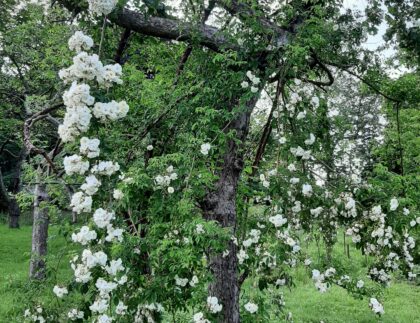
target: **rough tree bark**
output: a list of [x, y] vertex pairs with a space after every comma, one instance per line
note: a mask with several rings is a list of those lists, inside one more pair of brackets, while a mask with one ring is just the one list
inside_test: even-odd
[[22, 165], [27, 156], [27, 152], [26, 147], [23, 147], [19, 155], [19, 158], [16, 163], [13, 170], [14, 176], [13, 181], [11, 187], [11, 193], [14, 194], [10, 197], [9, 206], [9, 228], [19, 228], [20, 208], [14, 195], [20, 191], [21, 187], [21, 181]]
[[31, 279], [40, 280], [46, 278], [46, 265], [45, 258], [47, 254], [47, 246], [48, 230], [49, 220], [47, 208], [42, 207], [41, 203], [48, 200], [48, 195], [46, 191], [46, 186], [38, 179], [35, 187], [34, 200], [33, 222], [32, 239], [32, 246], [30, 266], [30, 270], [29, 275]]
[[[215, 220], [223, 227], [231, 228], [233, 236], [235, 233], [237, 221], [236, 204], [236, 197], [238, 182], [244, 165], [242, 148], [249, 130], [250, 115], [257, 101], [257, 96], [247, 102], [247, 107], [246, 111], [240, 113], [232, 122], [227, 131], [236, 130], [236, 138], [229, 141], [224, 157], [223, 168], [214, 190], [205, 199], [203, 207], [205, 218], [208, 220]], [[211, 296], [215, 296], [219, 299], [219, 303], [223, 305], [222, 316], [223, 317], [221, 322], [234, 323], [240, 322], [239, 309], [239, 291], [237, 248], [236, 244], [230, 241], [228, 247], [229, 253], [225, 258], [220, 254], [211, 255], [210, 264], [210, 269], [214, 276], [214, 280], [209, 289]]]

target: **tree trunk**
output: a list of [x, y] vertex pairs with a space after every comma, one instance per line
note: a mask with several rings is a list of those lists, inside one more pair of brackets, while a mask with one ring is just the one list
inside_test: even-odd
[[[19, 155], [19, 159], [16, 162], [14, 166], [12, 171], [13, 175], [13, 180], [10, 186], [11, 196], [5, 191], [0, 195], [6, 194], [7, 199], [6, 200], [8, 205], [9, 221], [9, 228], [19, 228], [20, 208], [14, 195], [20, 191], [21, 187], [21, 180], [22, 164], [27, 156], [27, 152], [25, 147], [23, 147]], [[2, 178], [0, 178], [0, 186], [2, 186], [1, 191], [6, 190]]]
[[19, 222], [20, 210], [16, 200], [14, 196], [10, 195], [5, 186], [4, 183], [1, 170], [0, 168], [0, 197], [2, 201], [2, 205], [6, 205], [9, 215], [9, 228], [19, 228]]
[[9, 213], [9, 228], [19, 228], [20, 209], [15, 197], [13, 196], [12, 195], [9, 199], [8, 211]]
[[[203, 208], [206, 220], [215, 220], [223, 227], [227, 227], [231, 229], [232, 235], [235, 235], [237, 221], [236, 202], [237, 185], [243, 168], [243, 144], [248, 133], [250, 117], [252, 110], [257, 102], [257, 97], [253, 97], [247, 104], [247, 110], [241, 113], [231, 124], [226, 131], [236, 130], [236, 138], [229, 141], [224, 157], [223, 166], [220, 176], [214, 190], [206, 196]], [[209, 295], [218, 297], [219, 303], [223, 305], [221, 322], [228, 323], [236, 323], [240, 322], [239, 309], [239, 292], [237, 247], [231, 240], [228, 246], [229, 253], [225, 258], [220, 254], [214, 254], [210, 256], [210, 262], [209, 267], [214, 276], [214, 280], [209, 289]], [[237, 142], [241, 143], [239, 146]]]
[[38, 280], [44, 279], [46, 276], [46, 267], [45, 258], [47, 253], [48, 224], [49, 226], [48, 209], [44, 206], [40, 204], [48, 199], [45, 185], [40, 183], [40, 178], [35, 187], [35, 189], [33, 219], [32, 242], [32, 248], [30, 266], [30, 278]]

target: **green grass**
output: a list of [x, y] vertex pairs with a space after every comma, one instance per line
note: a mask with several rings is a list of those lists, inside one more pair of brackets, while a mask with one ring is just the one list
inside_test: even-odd
[[69, 266], [69, 247], [63, 237], [58, 234], [58, 228], [52, 226], [49, 231], [48, 246], [49, 255], [47, 259], [48, 269], [51, 277], [48, 282], [39, 284], [30, 282], [28, 278], [29, 272], [29, 262], [30, 256], [32, 227], [28, 226], [23, 226], [19, 229], [10, 229], [4, 225], [0, 225], [0, 235], [1, 239], [0, 248], [0, 323], [15, 322], [16, 313], [23, 313], [22, 309], [28, 305], [26, 301], [28, 294], [42, 302], [46, 303], [54, 299], [50, 286], [56, 282], [64, 281], [69, 278], [71, 274], [71, 270]]
[[[338, 287], [333, 287], [323, 294], [319, 293], [315, 288], [308, 274], [303, 267], [295, 269], [294, 275], [296, 286], [291, 292], [284, 288], [284, 295], [286, 303], [285, 311], [293, 313], [294, 323], [318, 322], [322, 320], [326, 323], [369, 323], [373, 322], [394, 323], [420, 323], [420, 287], [403, 282], [394, 281], [389, 289], [385, 290], [383, 297], [385, 310], [385, 315], [378, 320], [368, 307], [368, 300], [355, 299], [344, 290]], [[28, 275], [31, 241], [31, 227], [25, 226], [17, 230], [11, 230], [4, 225], [0, 225], [0, 323], [18, 322], [15, 318], [17, 313], [21, 313], [26, 306], [25, 301], [29, 295], [36, 298], [45, 303], [54, 300], [50, 287], [56, 282], [62, 282], [71, 277], [71, 271], [68, 263], [70, 250], [64, 238], [59, 235], [57, 227], [51, 226], [49, 234], [49, 252], [48, 263], [53, 277], [46, 284], [31, 284], [28, 280]], [[366, 259], [352, 248], [350, 260], [344, 253], [342, 241], [339, 241], [334, 249], [334, 267], [342, 266], [350, 269], [350, 274], [364, 279]], [[318, 250], [314, 242], [302, 247], [312, 258], [315, 264], [318, 262]], [[273, 318], [269, 323], [284, 322], [279, 318]], [[187, 315], [185, 322], [189, 321], [191, 316]], [[179, 322], [184, 321], [179, 315]]]

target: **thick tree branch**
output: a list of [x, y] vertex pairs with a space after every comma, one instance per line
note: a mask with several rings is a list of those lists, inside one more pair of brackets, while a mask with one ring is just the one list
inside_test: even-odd
[[128, 40], [131, 34], [131, 30], [126, 28], [122, 33], [121, 36], [117, 50], [114, 57], [114, 61], [119, 64], [121, 65], [122, 63], [122, 55], [128, 44]]
[[[218, 28], [204, 24], [194, 25], [171, 18], [153, 17], [147, 17], [141, 13], [125, 8], [109, 15], [109, 20], [113, 23], [122, 27], [145, 35], [157, 37], [170, 40], [185, 41], [190, 41], [197, 40], [202, 45], [218, 52], [230, 49], [238, 49], [237, 45], [227, 40], [220, 32]], [[80, 12], [86, 8], [83, 4], [75, 4], [74, 1], [64, 0], [58, 1], [69, 10], [75, 12]]]

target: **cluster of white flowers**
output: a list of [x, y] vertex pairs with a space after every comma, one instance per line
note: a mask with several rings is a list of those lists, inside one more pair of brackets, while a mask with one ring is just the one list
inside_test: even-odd
[[[251, 92], [253, 93], [257, 93], [258, 91], [258, 85], [260, 84], [261, 80], [252, 73], [252, 71], [247, 71], [246, 75], [251, 82]], [[241, 87], [243, 88], [247, 88], [250, 86], [249, 83], [250, 82], [244, 81], [241, 83]]]
[[390, 283], [391, 279], [390, 273], [389, 275], [384, 269], [377, 270], [379, 269], [375, 267], [370, 269], [369, 274], [372, 279], [380, 282], [386, 285], [387, 287]]
[[[90, 55], [82, 51], [90, 49], [93, 45], [92, 39], [81, 32], [76, 32], [69, 41], [69, 48], [78, 52], [73, 60], [73, 64], [70, 68], [60, 71], [60, 76], [65, 83], [72, 82], [70, 89], [63, 94], [63, 101], [67, 109], [63, 123], [59, 128], [59, 134], [64, 142], [74, 141], [82, 132], [88, 131], [92, 114], [89, 107], [95, 103], [95, 99], [90, 94], [90, 86], [77, 81], [92, 81], [96, 79], [99, 86], [108, 88], [114, 84], [121, 84], [122, 69], [118, 64], [103, 66], [97, 55]], [[75, 281], [79, 283], [87, 283], [93, 279], [92, 267], [100, 267], [93, 272], [101, 272], [104, 276], [96, 278], [95, 286], [98, 293], [95, 300], [89, 307], [94, 316], [94, 321], [103, 323], [116, 321], [114, 317], [109, 312], [113, 291], [127, 282], [126, 269], [123, 265], [121, 259], [109, 260], [107, 254], [101, 250], [93, 252], [89, 249], [84, 249], [80, 261], [77, 255], [71, 262], [71, 266], [74, 272]], [[98, 176], [110, 176], [119, 171], [120, 167], [118, 163], [110, 161], [97, 161], [91, 168], [89, 162], [82, 158], [97, 158], [100, 154], [100, 140], [96, 138], [81, 137], [79, 151], [82, 156], [76, 155], [64, 157], [64, 167], [67, 175], [83, 175], [90, 170], [90, 174], [85, 179], [80, 191], [73, 194], [70, 205], [75, 213], [92, 212], [93, 195], [97, 193], [102, 183]], [[88, 226], [83, 226], [80, 231], [72, 234], [72, 240], [84, 246], [96, 244], [101, 247], [104, 243], [122, 242], [124, 229], [114, 227], [112, 221], [116, 218], [114, 212], [99, 208], [93, 213], [93, 222], [99, 231], [106, 231], [106, 234], [99, 234]], [[96, 103], [92, 112], [99, 121], [116, 120], [126, 116], [129, 108], [125, 101], [117, 102], [113, 101], [109, 103]], [[112, 11], [117, 1], [89, 1], [90, 8], [97, 14], [106, 14]], [[84, 313], [76, 309], [72, 309], [67, 315], [70, 320], [84, 319]], [[128, 308], [121, 299], [115, 309], [115, 315], [125, 315]], [[53, 291], [58, 297], [62, 297], [68, 293], [67, 288], [55, 286]], [[122, 198], [123, 194], [120, 190], [113, 190], [113, 197], [117, 200]], [[124, 177], [119, 178], [124, 181]]]
[[96, 231], [88, 229], [90, 228], [86, 226], [83, 226], [78, 233], [73, 233], [72, 236], [72, 240], [83, 245], [87, 245], [90, 241], [94, 240], [97, 238], [97, 234]]
[[301, 147], [299, 146], [295, 148], [295, 147], [290, 148], [291, 153], [296, 157], [300, 157], [304, 160], [309, 160], [311, 157], [311, 150], [305, 150]]
[[129, 106], [127, 105], [126, 101], [117, 102], [113, 100], [113, 101], [106, 103], [102, 103], [98, 102], [94, 105], [93, 112], [94, 116], [102, 122], [111, 121], [115, 121], [119, 119], [124, 118], [127, 114], [129, 110]]
[[313, 190], [311, 185], [306, 183], [307, 184], [303, 184], [302, 189], [302, 194], [307, 197], [308, 197], [312, 196]]
[[[121, 76], [123, 71], [119, 64], [105, 65], [104, 67], [97, 54], [90, 55], [81, 49], [88, 50], [93, 46], [93, 40], [81, 32], [77, 32], [69, 39], [69, 49], [77, 51], [77, 55], [73, 58], [73, 65], [66, 69], [59, 70], [59, 77], [66, 83], [72, 83], [70, 89], [65, 92], [63, 96], [63, 101], [66, 108], [66, 112], [63, 122], [59, 127], [58, 132], [63, 142], [70, 142], [75, 140], [77, 136], [89, 129], [92, 113], [89, 107], [95, 103], [95, 99], [90, 94], [90, 86], [83, 83], [79, 84], [78, 81], [91, 81], [96, 80], [99, 85], [105, 88], [109, 88], [114, 84], [122, 84]], [[127, 114], [129, 108], [125, 101], [119, 102], [113, 101], [109, 103], [98, 103], [94, 106], [93, 113], [99, 120], [103, 122], [107, 120], [117, 120], [123, 117]], [[85, 153], [90, 158], [98, 157], [99, 152], [96, 148], [92, 152], [88, 151]], [[110, 7], [109, 2], [105, 7]], [[95, 9], [99, 6], [94, 5]]]
[[399, 204], [398, 199], [394, 197], [394, 198], [391, 199], [390, 204], [390, 211], [394, 211], [398, 208]]
[[110, 161], [100, 161], [99, 163], [95, 165], [91, 168], [91, 172], [94, 174], [111, 176], [112, 175], [121, 169], [118, 163]]
[[[73, 64], [69, 68], [60, 70], [59, 73], [59, 77], [66, 83], [75, 82], [78, 80], [91, 81], [95, 79], [99, 86], [107, 89], [111, 87], [115, 84], [122, 84], [122, 67], [118, 64], [112, 64], [104, 66], [99, 59], [98, 55], [94, 54], [90, 55], [86, 52], [82, 51], [73, 58]], [[88, 85], [85, 84], [84, 87], [89, 89]], [[94, 103], [86, 104], [90, 106], [93, 104]]]
[[155, 317], [155, 313], [160, 313], [164, 312], [164, 309], [162, 305], [158, 303], [153, 303], [149, 304], [142, 304], [138, 305], [137, 311], [134, 319], [134, 323], [153, 322], [155, 322], [154, 315]]
[[245, 310], [252, 314], [256, 313], [258, 310], [258, 305], [254, 303], [250, 302], [249, 302], [244, 305]]
[[122, 191], [118, 189], [114, 189], [113, 194], [114, 199], [117, 200], [121, 200], [124, 196], [123, 192]]
[[381, 315], [385, 313], [384, 310], [383, 305], [375, 298], [371, 298], [369, 304], [369, 305], [374, 313], [377, 314]]
[[310, 214], [314, 216], [315, 218], [319, 217], [319, 216], [323, 211], [324, 210], [323, 207], [318, 207], [314, 209], [310, 209]]
[[167, 191], [171, 194], [174, 193], [174, 189], [171, 185], [170, 187], [171, 181], [178, 179], [178, 175], [177, 174], [174, 170], [174, 168], [171, 164], [166, 170], [166, 175], [156, 175], [155, 180], [156, 188], [160, 189], [161, 188], [167, 187]]
[[97, 82], [102, 86], [107, 89], [113, 86], [114, 83], [117, 84], [121, 85], [123, 82], [121, 78], [122, 74], [122, 69], [121, 65], [117, 63], [118, 64], [112, 64], [104, 66], [100, 74], [97, 75]]
[[342, 210], [341, 214], [345, 217], [349, 218], [351, 217], [355, 218], [357, 215], [356, 201], [353, 198], [351, 194], [347, 193], [340, 198], [336, 199], [336, 203], [339, 204], [343, 203], [344, 205], [344, 210]]
[[193, 322], [196, 323], [210, 323], [210, 321], [206, 319], [205, 318], [203, 313], [201, 312], [197, 312], [199, 313], [195, 313], [193, 317]]
[[66, 174], [70, 176], [76, 174], [84, 175], [89, 169], [89, 162], [87, 161], [83, 161], [82, 157], [74, 154], [75, 155], [64, 157], [63, 161], [64, 167]]
[[223, 307], [222, 305], [218, 303], [218, 298], [214, 296], [208, 296], [207, 301], [207, 305], [211, 313], [217, 313], [221, 311]]
[[259, 178], [261, 183], [262, 183], [263, 187], [268, 188], [269, 188], [270, 185], [269, 178], [267, 178], [264, 174], [260, 174]]
[[101, 208], [100, 208], [96, 210], [93, 215], [93, 219], [98, 228], [106, 228], [115, 217], [115, 216], [114, 212], [108, 212], [105, 210]]
[[86, 195], [82, 192], [77, 192], [72, 195], [70, 206], [72, 207], [72, 211], [77, 213], [78, 214], [82, 213], [83, 212], [90, 212], [92, 207], [92, 203], [93, 201], [91, 196], [87, 195]]
[[107, 15], [113, 11], [118, 2], [117, 0], [88, 0], [89, 7], [89, 11], [94, 14], [99, 15]]
[[81, 107], [91, 106], [95, 103], [95, 98], [90, 95], [90, 86], [86, 84], [78, 84], [77, 81], [74, 81], [69, 89], [70, 90], [65, 91], [63, 95], [63, 101], [64, 105], [68, 108], [73, 109]]
[[200, 150], [201, 154], [206, 155], [208, 155], [209, 151], [211, 148], [211, 144], [209, 143], [205, 143], [201, 145], [201, 149]]
[[93, 47], [94, 43], [92, 38], [86, 35], [81, 31], [76, 31], [74, 35], [69, 39], [68, 44], [70, 50], [74, 50], [78, 53], [82, 51], [83, 50], [88, 50]]
[[68, 313], [67, 315], [70, 320], [75, 321], [73, 320], [83, 319], [84, 317], [84, 312], [76, 309], [71, 309]]
[[42, 307], [38, 306], [37, 306], [34, 313], [30, 313], [32, 312], [28, 309], [25, 310], [24, 315], [25, 318], [34, 322], [44, 323], [47, 322], [43, 315], [42, 316], [43, 311]]
[[287, 219], [282, 216], [281, 214], [277, 214], [277, 215], [270, 217], [269, 220], [276, 228], [279, 227], [280, 227], [286, 223], [287, 223]]
[[69, 293], [68, 292], [68, 291], [66, 287], [61, 287], [57, 285], [55, 285], [53, 289], [54, 294], [59, 298], [61, 298]]
[[98, 190], [101, 184], [101, 183], [94, 175], [90, 175], [86, 177], [85, 182], [86, 183], [82, 184], [81, 189], [82, 190], [88, 195], [94, 195]]
[[81, 133], [85, 132], [89, 129], [90, 121], [92, 116], [90, 111], [88, 107], [78, 107], [76, 108], [68, 108], [66, 112], [64, 117], [63, 124], [60, 124], [58, 128], [58, 133], [61, 139], [64, 143], [74, 141], [77, 136]]
[[312, 279], [313, 279], [315, 283], [315, 287], [322, 293], [326, 292], [328, 287], [327, 283], [325, 281], [326, 277], [327, 278], [333, 277], [336, 273], [335, 269], [331, 267], [332, 268], [327, 269], [322, 275], [319, 270], [316, 269], [312, 270]]
[[199, 234], [205, 233], [205, 231], [202, 224], [197, 224], [196, 227], [195, 231], [198, 235]]
[[315, 141], [316, 138], [311, 132], [310, 135], [308, 139], [306, 139], [304, 143], [307, 145], [313, 145]]
[[94, 158], [99, 156], [100, 155], [100, 151], [99, 147], [100, 143], [100, 140], [96, 138], [92, 139], [90, 139], [86, 137], [82, 137], [80, 140], [80, 153], [85, 156], [89, 158]]

